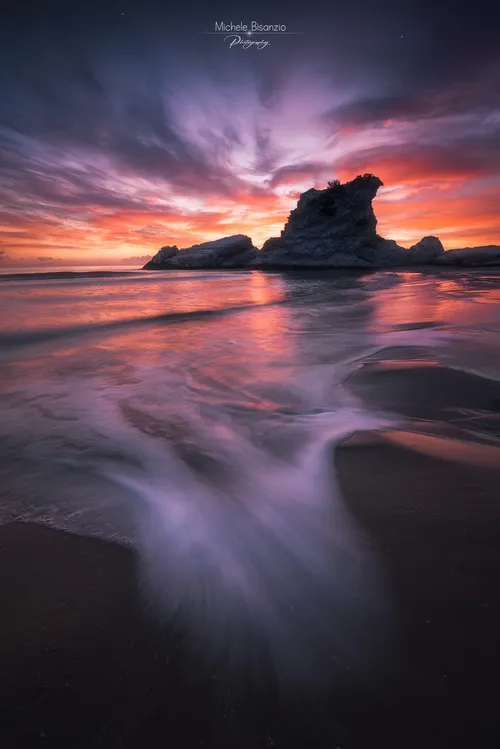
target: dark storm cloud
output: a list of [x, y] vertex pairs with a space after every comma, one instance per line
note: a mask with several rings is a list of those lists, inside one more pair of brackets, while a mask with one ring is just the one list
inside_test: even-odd
[[[345, 126], [364, 127], [377, 124], [389, 120], [407, 120], [430, 119], [455, 115], [470, 114], [485, 118], [500, 108], [500, 64], [482, 72], [479, 80], [475, 81], [457, 79], [447, 87], [437, 89], [435, 79], [428, 82], [428, 88], [422, 91], [406, 90], [390, 95], [364, 98], [334, 109], [324, 117], [341, 127]], [[420, 85], [424, 86], [424, 79]]]
[[381, 122], [393, 119], [404, 119], [424, 116], [430, 112], [421, 102], [412, 98], [407, 93], [402, 95], [382, 96], [378, 98], [367, 98], [336, 108], [331, 112], [325, 115], [325, 118], [340, 127], [364, 127], [377, 124]]
[[432, 118], [467, 112], [482, 114], [500, 108], [500, 54], [498, 48], [498, 32], [499, 10], [482, 0], [476, 3], [452, 2], [448, 0], [408, 0], [402, 4], [383, 1], [373, 5], [354, 3], [340, 12], [336, 29], [339, 35], [325, 43], [322, 36], [328, 33], [320, 30], [316, 46], [316, 60], [323, 58], [332, 78], [332, 90], [347, 83], [354, 88], [354, 95], [340, 105], [333, 101], [328, 116], [333, 126], [367, 127], [389, 119]]
[[300, 179], [304, 177], [308, 177], [312, 179], [325, 171], [325, 165], [320, 163], [310, 162], [302, 162], [302, 163], [284, 166], [279, 168], [274, 171], [270, 184], [274, 186], [285, 183], [288, 179], [297, 177]]
[[[92, 36], [88, 47], [84, 37], [63, 38], [54, 31], [52, 38], [41, 37], [25, 32], [29, 37], [27, 56], [7, 45], [2, 54], [6, 62], [0, 90], [3, 105], [0, 117], [0, 125], [20, 135], [35, 138], [40, 142], [83, 152], [102, 152], [122, 170], [162, 179], [182, 189], [226, 194], [235, 188], [237, 181], [221, 160], [214, 159], [214, 152], [204, 150], [185, 138], [180, 128], [175, 125], [167, 96], [162, 96], [174, 71], [160, 71], [161, 60], [150, 61], [147, 55], [137, 55], [137, 51], [124, 49], [123, 39], [118, 38], [114, 49], [106, 50]], [[238, 135], [228, 127], [220, 137], [221, 141], [232, 142]]]
[[[132, 212], [143, 208], [143, 201], [137, 198], [128, 197], [104, 185], [105, 170], [86, 165], [78, 167], [58, 165], [56, 159], [46, 158], [42, 159], [8, 150], [4, 145], [10, 141], [3, 137], [4, 148], [0, 150], [0, 170], [2, 174], [2, 180], [0, 184], [0, 201], [4, 209], [24, 209], [31, 204], [35, 206], [39, 215], [40, 208], [49, 208], [55, 211], [60, 207], [64, 211], [69, 207], [74, 209], [95, 207], [127, 210]], [[168, 213], [168, 207], [163, 206], [162, 213]], [[57, 223], [57, 219], [53, 219], [51, 223]]]
[[[189, 141], [174, 123], [168, 97], [161, 97], [164, 84], [189, 75], [182, 71], [201, 49], [194, 31], [212, 28], [214, 16], [201, 2], [183, 4], [183, 10], [152, 3], [86, 3], [85, 10], [49, 3], [30, 20], [11, 22], [16, 39], [5, 33], [2, 124], [42, 139], [61, 139], [75, 146], [104, 149], [126, 168], [168, 179], [183, 187], [192, 186], [195, 177], [202, 188], [226, 192], [234, 188], [234, 178], [221, 161]], [[215, 78], [231, 65], [237, 77], [239, 66], [249, 65], [262, 103], [269, 108], [279, 106], [279, 98], [292, 73], [302, 65], [327, 72], [336, 83], [358, 83], [354, 99], [341, 107], [331, 106], [332, 118], [338, 124], [365, 125], [383, 119], [441, 114], [470, 106], [492, 106], [494, 93], [498, 102], [498, 57], [493, 18], [481, 10], [481, 2], [462, 7], [448, 0], [408, 0], [404, 3], [388, 0], [375, 4], [364, 0], [339, 7], [322, 1], [315, 3], [313, 14], [297, 13], [282, 3], [239, 5], [237, 14], [246, 20], [259, 15], [262, 20], [288, 23], [288, 27], [305, 33], [289, 44], [276, 39], [274, 53], [245, 59], [213, 45], [210, 38], [205, 46]], [[229, 125], [215, 146], [218, 155], [239, 136]], [[218, 7], [221, 17], [234, 18], [235, 6]], [[162, 53], [169, 48], [173, 52], [167, 59]]]
[[273, 136], [270, 128], [265, 129], [257, 125], [254, 132], [255, 152], [255, 171], [265, 173], [273, 172], [278, 169], [278, 165], [280, 157], [279, 147], [273, 141]]
[[211, 162], [209, 156], [183, 140], [182, 135], [175, 131], [168, 120], [168, 115], [147, 91], [126, 90], [121, 93], [111, 90], [101, 94], [89, 91], [85, 83], [86, 77], [80, 75], [80, 71], [74, 71], [71, 80], [52, 79], [49, 91], [45, 91], [34, 81], [17, 93], [16, 109], [7, 106], [3, 116], [4, 125], [22, 134], [35, 137], [42, 142], [93, 153], [101, 152], [118, 166], [135, 173], [160, 178], [182, 188], [226, 192], [232, 187], [232, 176], [218, 165]]

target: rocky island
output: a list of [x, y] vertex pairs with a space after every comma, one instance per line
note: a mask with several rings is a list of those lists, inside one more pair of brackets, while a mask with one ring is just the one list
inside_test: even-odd
[[143, 268], [150, 270], [173, 269], [324, 269], [335, 268], [378, 269], [411, 266], [469, 266], [500, 265], [500, 246], [491, 246], [450, 250], [446, 252], [438, 237], [427, 236], [408, 249], [397, 244], [394, 240], [385, 239], [376, 232], [377, 222], [372, 203], [383, 182], [373, 174], [365, 174], [343, 184], [337, 180], [330, 182], [324, 190], [312, 188], [302, 194], [295, 209], [291, 211], [280, 237], [269, 238], [260, 250], [254, 247], [249, 236], [235, 235], [181, 249], [176, 246], [164, 246]]

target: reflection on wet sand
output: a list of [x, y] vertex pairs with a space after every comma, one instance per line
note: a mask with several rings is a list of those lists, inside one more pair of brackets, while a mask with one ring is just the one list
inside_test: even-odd
[[[163, 616], [177, 612], [198, 638], [208, 606], [220, 626], [209, 630], [215, 648], [221, 646], [236, 621], [267, 643], [281, 669], [292, 662], [305, 673], [304, 659], [316, 664], [330, 647], [361, 654], [369, 662], [367, 620], [391, 609], [374, 559], [344, 505], [331, 469], [331, 449], [354, 432], [376, 429], [416, 450], [457, 456], [491, 466], [497, 447], [461, 447], [458, 433], [483, 432], [483, 441], [495, 439], [495, 416], [487, 383], [478, 388], [475, 377], [443, 365], [451, 351], [459, 351], [480, 307], [482, 316], [495, 316], [491, 284], [473, 281], [469, 294], [456, 279], [419, 273], [359, 274], [266, 273], [153, 274], [146, 284], [142, 278], [104, 279], [25, 284], [29, 305], [13, 309], [20, 331], [67, 327], [72, 336], [41, 338], [35, 349], [21, 343], [6, 364], [0, 402], [4, 450], [0, 462], [11, 499], [22, 479], [10, 468], [12, 451], [23, 458], [23, 485], [37, 475], [37, 499], [5, 514], [35, 519], [53, 516], [65, 527], [105, 535], [128, 536], [142, 551], [144, 581]], [[455, 432], [438, 433], [434, 427], [442, 422]], [[405, 427], [429, 436], [406, 436]], [[72, 294], [72, 305], [64, 317], [61, 311]], [[291, 606], [296, 613], [293, 626], [288, 620]], [[418, 356], [418, 366], [407, 355], [413, 350]], [[76, 470], [81, 477], [77, 487], [71, 477]]]
[[[23, 633], [41, 647], [40, 668], [52, 686], [44, 698], [52, 710], [69, 672], [87, 709], [90, 692], [109, 705], [122, 687], [122, 653], [134, 652], [136, 660], [126, 675], [136, 738], [158, 731], [172, 741], [164, 718], [173, 698], [189, 702], [189, 722], [200, 713], [191, 682], [195, 673], [214, 709], [203, 731], [193, 730], [193, 746], [280, 746], [305, 748], [457, 746], [467, 732], [455, 715], [470, 710], [476, 731], [486, 737], [497, 713], [483, 674], [500, 669], [493, 656], [498, 632], [498, 478], [500, 381], [498, 284], [493, 274], [353, 273], [219, 273], [142, 275], [3, 282], [0, 303], [13, 310], [0, 332], [2, 377], [0, 387], [0, 519], [42, 523], [131, 545], [137, 553], [114, 553], [106, 544], [16, 525], [1, 534], [12, 567], [31, 568], [34, 597], [16, 609], [20, 627], [8, 631], [13, 654], [24, 651]], [[77, 632], [104, 625], [107, 646], [91, 657]], [[43, 655], [51, 636], [77, 650], [76, 656]], [[224, 744], [210, 726], [231, 716], [232, 739]], [[49, 730], [68, 747], [68, 735], [56, 709]], [[24, 537], [37, 553], [28, 564], [15, 543]], [[9, 675], [31, 686], [36, 681], [28, 671], [14, 668]], [[29, 693], [21, 692], [27, 716], [39, 715]], [[117, 664], [109, 666], [110, 640], [119, 644]], [[95, 582], [92, 559], [102, 560], [104, 575]], [[128, 596], [138, 582], [142, 610]], [[46, 628], [53, 611], [65, 627]], [[134, 698], [140, 694], [146, 707], [139, 717]], [[65, 558], [76, 579], [69, 574], [57, 574]], [[137, 745], [124, 726], [125, 745]], [[80, 596], [84, 579], [95, 587]], [[121, 627], [134, 638], [112, 636]], [[182, 665], [170, 676], [170, 658]], [[432, 739], [435, 721], [440, 725], [439, 740]], [[148, 689], [137, 687], [139, 670]], [[115, 680], [107, 687], [107, 667]]]

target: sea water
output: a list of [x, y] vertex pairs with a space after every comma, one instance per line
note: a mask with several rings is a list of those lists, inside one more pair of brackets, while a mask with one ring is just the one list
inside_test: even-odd
[[401, 416], [367, 406], [349, 389], [349, 377], [368, 358], [398, 346], [414, 352], [432, 351], [437, 361], [492, 377], [499, 377], [500, 278], [494, 271], [392, 272], [378, 273], [146, 272], [98, 269], [4, 271], [0, 278], [0, 522], [31, 521], [130, 544], [138, 550], [140, 595], [157, 620], [180, 622], [197, 651], [209, 658], [223, 657], [238, 664], [255, 641], [265, 648], [280, 677], [314, 679], [333, 658], [363, 668], [387, 651], [391, 616], [390, 594], [372, 542], [353, 519], [338, 486], [333, 459], [335, 446], [356, 431], [401, 427]]

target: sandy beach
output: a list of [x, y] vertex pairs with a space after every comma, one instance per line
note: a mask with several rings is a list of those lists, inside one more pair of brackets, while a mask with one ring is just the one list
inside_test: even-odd
[[2, 747], [135, 747], [140, 741], [150, 746], [209, 747], [234, 746], [233, 724], [241, 719], [249, 747], [324, 747], [335, 745], [346, 747], [495, 747], [500, 737], [497, 697], [500, 657], [497, 646], [500, 623], [500, 538], [499, 471], [422, 455], [372, 434], [359, 434], [338, 449], [335, 457], [345, 501], [378, 548], [394, 599], [403, 660], [390, 697], [385, 691], [369, 700], [353, 697], [330, 705], [336, 727], [323, 730], [313, 726], [264, 679], [261, 693], [232, 716], [230, 698], [224, 709], [214, 697], [214, 677], [185, 658], [178, 633], [153, 627], [141, 607], [136, 585], [134, 552], [119, 546], [30, 524], [12, 523], [0, 528], [1, 662], [0, 697]]
[[[352, 511], [374, 540], [379, 549], [395, 600], [404, 656], [398, 699], [373, 713], [373, 736], [379, 737], [376, 746], [496, 746], [500, 736], [497, 700], [500, 660], [497, 654], [498, 633], [500, 624], [500, 593], [498, 583], [500, 567], [500, 511], [498, 486], [500, 470], [479, 468], [438, 457], [434, 458], [391, 444], [383, 438], [370, 435], [370, 444], [348, 444], [337, 452], [336, 461], [344, 495]], [[364, 747], [370, 745], [370, 730], [365, 735]], [[358, 471], [367, 478], [360, 481]]]
[[[105, 339], [92, 330], [71, 343], [47, 341], [10, 352], [0, 393], [0, 745], [9, 749], [174, 747], [178, 749], [465, 749], [499, 746], [498, 684], [500, 675], [500, 390], [498, 370], [496, 279], [469, 277], [462, 290], [424, 275], [341, 280], [270, 277], [202, 280], [152, 279], [158, 314], [166, 307], [163, 286], [194, 284], [194, 299], [212, 289], [214, 308], [225, 300], [219, 288], [224, 282], [238, 304], [257, 288], [263, 306], [223, 318], [127, 327]], [[355, 626], [378, 638], [378, 622], [367, 602], [380, 594], [381, 607], [390, 620], [391, 655], [381, 643], [375, 668], [366, 676], [346, 656]], [[320, 685], [305, 681], [300, 690], [279, 679], [260, 646], [267, 636], [270, 651], [284, 662], [304, 652], [325, 654], [328, 663]], [[352, 537], [345, 513], [372, 553], [374, 576], [352, 578], [352, 560], [366, 549]], [[127, 309], [136, 281], [124, 279], [118, 293], [95, 287]], [[52, 288], [33, 284], [32, 302], [53, 311]], [[214, 646], [218, 659], [190, 649], [194, 629], [200, 641]], [[229, 641], [240, 648], [241, 671], [221, 655]], [[242, 608], [234, 619], [229, 596], [234, 582]], [[88, 279], [72, 309], [86, 309]], [[148, 564], [154, 587], [146, 594], [142, 575]], [[357, 579], [377, 583], [358, 594]], [[341, 631], [339, 656], [328, 648]], [[258, 630], [255, 652], [244, 637]], [[193, 620], [175, 618], [176, 604]], [[72, 280], [64, 295], [81, 288]]]

